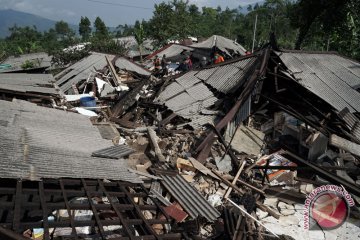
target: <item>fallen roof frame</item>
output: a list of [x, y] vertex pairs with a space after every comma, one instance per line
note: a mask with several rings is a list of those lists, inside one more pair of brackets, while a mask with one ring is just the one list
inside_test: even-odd
[[[102, 239], [106, 239], [115, 232], [105, 230], [105, 226], [123, 226], [117, 232], [121, 232], [121, 236], [115, 239], [180, 239], [181, 234], [173, 233], [157, 234], [151, 226], [153, 224], [165, 224], [169, 223], [170, 219], [157, 202], [156, 200], [152, 199], [155, 205], [147, 205], [145, 200], [143, 205], [136, 204], [133, 198], [145, 198], [150, 196], [148, 192], [141, 184], [131, 184], [119, 181], [109, 182], [103, 182], [102, 180], [68, 179], [64, 179], [54, 180], [46, 179], [39, 182], [9, 180], [6, 182], [2, 180], [0, 190], [2, 194], [9, 197], [0, 201], [1, 226], [20, 234], [27, 229], [40, 228], [44, 228], [44, 240], [50, 239], [50, 229], [55, 228], [71, 228], [71, 234], [66, 239], [76, 239], [84, 234], [77, 233], [79, 227], [90, 226], [97, 230], [92, 237], [96, 237]], [[48, 220], [48, 216], [54, 211], [66, 209], [69, 217], [61, 221], [52, 221]], [[74, 218], [74, 210], [91, 210], [93, 218], [90, 220], [81, 220]], [[165, 218], [146, 219], [142, 212], [146, 210], [154, 210], [163, 214]], [[88, 198], [87, 202], [77, 203], [73, 203], [69, 199], [78, 197]], [[109, 203], [101, 201], [94, 203], [94, 198], [103, 199], [104, 196]], [[15, 234], [11, 234], [10, 239], [18, 239]]]

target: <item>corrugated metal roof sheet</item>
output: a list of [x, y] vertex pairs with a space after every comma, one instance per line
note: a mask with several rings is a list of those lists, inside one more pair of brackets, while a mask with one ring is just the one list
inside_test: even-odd
[[157, 51], [149, 56], [147, 57], [152, 59], [153, 58], [157, 55], [160, 57], [161, 57], [165, 54], [167, 58], [171, 58], [180, 55], [182, 52], [187, 51], [191, 51], [195, 50], [191, 47], [189, 47], [182, 45], [176, 44], [172, 44], [169, 46], [165, 46], [164, 48]]
[[180, 175], [176, 175], [175, 177], [171, 176], [161, 175], [163, 179], [161, 182], [169, 192], [180, 204], [184, 209], [192, 218], [196, 218], [199, 216], [203, 216], [209, 221], [213, 221], [217, 219], [221, 215], [215, 208], [211, 206], [209, 202], [207, 202], [205, 198], [195, 189]]
[[198, 48], [202, 48], [211, 49], [215, 46], [222, 51], [231, 56], [231, 54], [228, 50], [234, 51], [236, 54], [245, 55], [246, 51], [246, 49], [238, 43], [234, 41], [224, 37], [217, 35], [213, 35], [206, 40], [202, 42], [191, 45], [191, 47]]
[[101, 149], [92, 153], [92, 156], [96, 157], [109, 158], [115, 159], [119, 159], [132, 153], [136, 151], [135, 150], [125, 145], [115, 145], [117, 146], [112, 146], [107, 148]]
[[227, 124], [227, 127], [225, 133], [225, 140], [229, 142], [236, 131], [236, 129], [244, 120], [250, 116], [251, 108], [251, 96], [249, 96], [249, 97], [240, 108], [234, 119]]
[[[295, 78], [297, 82], [315, 94], [331, 105], [337, 110], [340, 111], [346, 107], [348, 107], [351, 112], [360, 112], [360, 93], [352, 88], [360, 84], [360, 77], [355, 74], [360, 67], [360, 64], [346, 59], [334, 54], [325, 54], [289, 52], [277, 52], [279, 56], [291, 73]], [[343, 73], [347, 71], [347, 75]]]
[[[246, 58], [230, 64], [218, 66], [215, 65], [213, 69], [215, 69], [211, 75], [208, 74], [202, 75], [204, 81], [219, 91], [224, 93], [228, 93], [232, 91], [240, 86], [244, 79], [243, 78], [248, 71], [253, 67], [257, 58], [255, 57], [249, 57], [251, 58]], [[196, 76], [200, 75], [202, 71], [201, 70]], [[209, 75], [209, 77], [205, 79], [205, 75]], [[207, 72], [209, 70], [202, 70]]]
[[43, 178], [58, 178], [62, 177], [77, 178], [95, 178], [119, 180], [134, 182], [140, 182], [136, 175], [131, 173], [127, 169], [127, 163], [122, 160], [113, 160], [91, 157], [91, 152], [112, 146], [112, 142], [107, 140], [102, 139], [100, 134], [96, 127], [92, 125], [88, 118], [79, 114], [48, 108], [38, 106], [28, 102], [18, 100], [13, 102], [0, 101], [0, 107], [3, 111], [0, 115], [0, 119], [3, 124], [0, 125], [0, 153], [1, 157], [0, 166], [0, 176], [4, 178], [38, 179]]
[[1, 69], [0, 68], [0, 72], [6, 73], [7, 72], [21, 71], [26, 69], [22, 69], [22, 65], [28, 61], [32, 63], [34, 67], [29, 69], [43, 68], [47, 68], [51, 66], [51, 62], [52, 58], [48, 54], [44, 52], [39, 52], [41, 53], [37, 53], [23, 54], [19, 56], [11, 56], [4, 60], [1, 64], [9, 64], [10, 66], [9, 68]]
[[166, 106], [176, 112], [176, 111], [184, 108], [196, 102], [196, 99], [192, 98], [187, 92], [184, 92], [166, 101], [165, 104]]
[[201, 82], [196, 75], [197, 75], [198, 71], [192, 71], [188, 72], [176, 79], [176, 82], [182, 86], [182, 87], [186, 89], [193, 86], [194, 85], [200, 82]]
[[186, 90], [187, 93], [193, 98], [198, 101], [201, 101], [206, 99], [214, 95], [213, 94], [203, 83], [199, 83], [195, 85], [194, 85]]
[[61, 95], [61, 91], [55, 83], [54, 77], [50, 74], [36, 74], [14, 73], [2, 73], [0, 76], [0, 89], [7, 90], [24, 93], [38, 93], [50, 95], [57, 96]]
[[350, 110], [346, 108], [339, 112], [339, 117], [344, 121], [345, 121], [347, 127], [351, 134], [360, 141], [360, 119], [359, 119], [353, 114], [348, 111]]
[[161, 92], [156, 100], [157, 101], [165, 102], [167, 100], [179, 94], [184, 91], [186, 89], [179, 84], [180, 83], [174, 82], [170, 84], [165, 88], [165, 90]]
[[114, 57], [114, 55], [110, 55], [99, 53], [92, 53], [88, 56], [65, 69], [54, 77], [57, 79], [57, 83], [62, 90], [66, 92], [72, 88], [72, 84], [76, 84], [82, 80], [86, 80], [92, 72], [96, 69], [101, 69], [108, 65], [107, 64], [105, 56], [108, 56], [111, 61]]
[[218, 66], [214, 66], [210, 68], [197, 71], [190, 71], [179, 77], [162, 91], [156, 101], [163, 103], [177, 114], [185, 118], [192, 120], [189, 125], [198, 127], [202, 123], [213, 122], [217, 115], [217, 111], [213, 111], [212, 114], [205, 114], [203, 111], [212, 110], [208, 108], [213, 105], [218, 100], [210, 89], [206, 84], [210, 85], [217, 90], [224, 93], [228, 93], [239, 87], [245, 79], [244, 80], [245, 74], [252, 70], [257, 58], [258, 57], [254, 56], [253, 57], [243, 58], [231, 63]]
[[147, 70], [133, 62], [125, 58], [121, 57], [120, 57], [115, 61], [115, 65], [121, 69], [124, 70], [138, 73], [138, 74], [146, 76], [150, 76], [151, 74], [151, 72]]
[[118, 140], [120, 137], [120, 135], [115, 125], [111, 124], [96, 124], [96, 126], [98, 129], [100, 133], [103, 138], [109, 140], [113, 140], [117, 138]]

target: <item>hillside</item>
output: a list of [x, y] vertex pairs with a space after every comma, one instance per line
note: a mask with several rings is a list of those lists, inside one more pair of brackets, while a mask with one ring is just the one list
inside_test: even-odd
[[[9, 35], [9, 33], [8, 28], [14, 26], [14, 24], [21, 27], [26, 26], [31, 26], [35, 25], [39, 31], [45, 31], [55, 26], [56, 21], [55, 21], [48, 19], [35, 15], [23, 12], [12, 10], [0, 10], [0, 38], [3, 38]], [[70, 25], [70, 27], [76, 30], [78, 26], [72, 25]]]

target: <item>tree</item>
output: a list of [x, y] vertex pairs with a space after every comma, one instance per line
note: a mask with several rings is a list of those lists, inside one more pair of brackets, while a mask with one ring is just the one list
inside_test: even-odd
[[139, 47], [140, 57], [140, 61], [142, 62], [143, 60], [142, 55], [143, 45], [145, 38], [145, 34], [144, 29], [142, 24], [139, 24], [137, 28], [136, 26], [134, 30], [135, 38]]
[[84, 41], [86, 41], [90, 38], [91, 32], [91, 23], [89, 19], [90, 18], [85, 17], [81, 17], [81, 19], [79, 23], [79, 33], [82, 37], [83, 42]]
[[171, 26], [170, 33], [171, 31], [172, 38], [177, 39], [184, 39], [190, 36], [192, 26], [191, 25], [190, 26], [191, 22], [190, 16], [188, 10], [188, 1], [178, 0], [173, 0], [170, 4], [170, 5], [173, 10], [171, 16], [170, 26]]
[[95, 32], [95, 37], [99, 39], [108, 39], [110, 36], [107, 28], [105, 24], [101, 19], [100, 17], [97, 17], [94, 22]]
[[24, 27], [19, 27], [15, 25], [13, 27], [9, 28], [10, 34], [10, 36], [6, 38], [7, 43], [7, 52], [10, 54], [19, 54], [30, 53], [40, 51], [42, 50], [41, 44], [41, 40], [42, 34], [38, 32], [35, 26], [31, 27], [28, 26]]
[[301, 0], [292, 6], [292, 23], [294, 27], [299, 28], [299, 33], [296, 41], [295, 48], [299, 50], [313, 24], [317, 22], [323, 26], [323, 30], [329, 33], [337, 27], [345, 22], [346, 22], [348, 10], [347, 7], [351, 0], [337, 0], [321, 1]]
[[69, 27], [68, 23], [67, 23], [63, 21], [59, 21], [55, 23], [55, 30], [58, 35], [62, 40], [71, 39], [74, 35], [74, 31]]
[[150, 35], [156, 42], [158, 46], [165, 44], [170, 37], [171, 39], [173, 30], [172, 31], [171, 27], [169, 23], [174, 20], [172, 20], [173, 15], [173, 11], [170, 5], [164, 2], [163, 2], [159, 4], [155, 4], [155, 8], [153, 16], [150, 20], [149, 23], [151, 29], [150, 31]]

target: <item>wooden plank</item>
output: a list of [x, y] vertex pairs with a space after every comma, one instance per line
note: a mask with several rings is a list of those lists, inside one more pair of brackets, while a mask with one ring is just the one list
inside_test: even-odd
[[119, 86], [119, 82], [121, 82], [121, 81], [117, 74], [113, 65], [109, 59], [108, 56], [105, 56], [107, 62], [111, 72], [114, 79], [114, 81], [113, 81], [115, 85], [115, 86]]
[[334, 146], [351, 153], [357, 156], [360, 156], [360, 145], [345, 139], [338, 136], [334, 134], [333, 133], [330, 137], [330, 145]]

